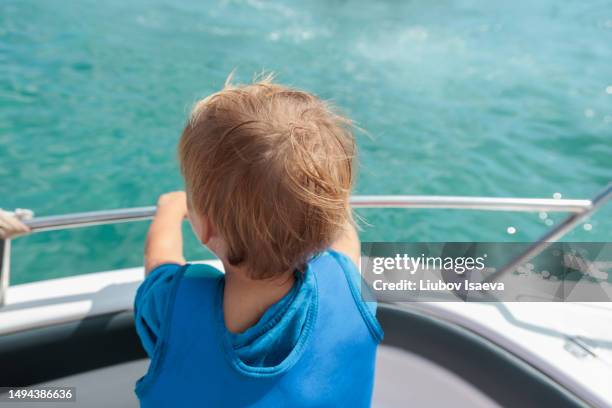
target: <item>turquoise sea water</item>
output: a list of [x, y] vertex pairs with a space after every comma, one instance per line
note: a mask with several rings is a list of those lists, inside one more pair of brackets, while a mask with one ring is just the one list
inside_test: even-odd
[[[0, 4], [0, 208], [27, 207], [42, 215], [154, 204], [158, 194], [181, 187], [174, 147], [190, 106], [195, 100], [219, 89], [231, 69], [242, 82], [261, 70], [277, 71], [279, 81], [312, 91], [342, 107], [369, 135], [358, 134], [361, 158], [358, 194], [420, 194], [549, 197], [558, 192], [566, 198], [589, 198], [612, 179], [612, 1], [478, 1], [398, 2], [332, 1], [298, 2], [230, 1], [64, 1], [3, 0]], [[139, 223], [39, 234], [14, 241], [12, 283], [140, 265], [146, 223]], [[368, 222], [361, 234], [365, 240], [404, 241], [526, 241], [535, 239], [563, 215], [445, 211], [369, 210], [360, 212]], [[612, 212], [609, 206], [567, 237], [577, 241], [609, 241], [612, 237]], [[191, 237], [187, 242], [189, 258], [207, 257]]]

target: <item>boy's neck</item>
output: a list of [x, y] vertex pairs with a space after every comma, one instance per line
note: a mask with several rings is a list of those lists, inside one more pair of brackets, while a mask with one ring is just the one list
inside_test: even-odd
[[225, 283], [223, 301], [223, 312], [226, 328], [233, 333], [241, 333], [254, 325], [271, 305], [277, 302], [290, 291], [295, 281], [293, 272], [287, 272], [270, 279], [252, 279], [245, 270], [224, 263], [225, 275]]

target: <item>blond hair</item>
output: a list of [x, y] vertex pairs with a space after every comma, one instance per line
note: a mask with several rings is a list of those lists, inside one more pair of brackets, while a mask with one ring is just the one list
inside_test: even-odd
[[349, 198], [354, 179], [354, 158], [356, 150], [351, 121], [333, 111], [327, 103], [309, 93], [277, 84], [269, 76], [248, 85], [231, 85], [229, 78], [222, 90], [196, 103], [180, 139], [179, 150], [180, 165], [193, 211], [210, 218], [227, 244], [229, 264], [246, 267], [254, 279], [272, 277], [290, 270], [303, 269], [309, 258], [330, 245], [346, 223], [352, 221]]

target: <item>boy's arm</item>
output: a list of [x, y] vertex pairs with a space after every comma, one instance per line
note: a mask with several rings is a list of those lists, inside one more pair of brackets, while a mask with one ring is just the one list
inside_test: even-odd
[[144, 257], [145, 275], [161, 264], [170, 263], [184, 264], [186, 262], [183, 256], [182, 231], [182, 223], [187, 214], [186, 196], [184, 192], [178, 191], [161, 195], [158, 200], [157, 207], [157, 211], [149, 229], [146, 240]]
[[358, 268], [360, 264], [360, 241], [355, 226], [351, 222], [347, 222], [339, 236], [331, 246], [332, 249], [345, 255], [353, 261]]

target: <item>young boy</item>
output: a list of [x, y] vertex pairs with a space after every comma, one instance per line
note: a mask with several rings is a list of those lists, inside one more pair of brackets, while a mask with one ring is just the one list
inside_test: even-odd
[[[135, 303], [136, 328], [151, 361], [147, 374], [137, 382], [136, 391], [143, 407], [173, 406], [184, 407], [369, 407], [373, 385], [376, 349], [383, 333], [375, 317], [375, 305], [361, 301], [358, 268], [360, 245], [352, 220], [349, 198], [354, 178], [355, 144], [348, 120], [332, 112], [324, 102], [309, 93], [274, 84], [269, 78], [247, 86], [226, 85], [223, 90], [197, 102], [180, 140], [179, 157], [187, 192], [175, 192], [160, 196], [157, 213], [148, 234], [145, 252], [146, 279], [137, 292]], [[198, 239], [221, 259], [225, 274], [211, 266], [185, 263], [182, 253], [181, 222], [187, 217]]]

